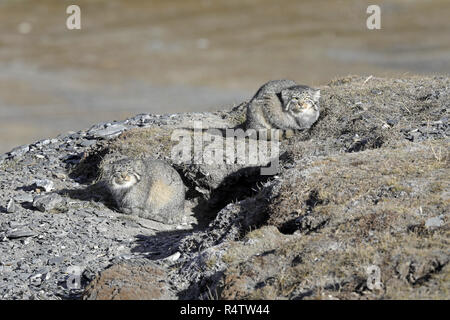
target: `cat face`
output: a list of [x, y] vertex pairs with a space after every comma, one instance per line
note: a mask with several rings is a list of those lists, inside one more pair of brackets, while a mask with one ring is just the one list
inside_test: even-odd
[[320, 90], [309, 88], [305, 88], [301, 86], [295, 86], [281, 91], [282, 105], [283, 103], [283, 110], [288, 113], [295, 117], [303, 117], [301, 116], [309, 117], [313, 116], [319, 112], [319, 108]]
[[141, 179], [143, 167], [142, 161], [129, 159], [125, 159], [114, 162], [108, 165], [106, 169], [107, 173], [107, 181], [109, 185], [112, 189], [126, 189], [131, 187], [138, 183]]

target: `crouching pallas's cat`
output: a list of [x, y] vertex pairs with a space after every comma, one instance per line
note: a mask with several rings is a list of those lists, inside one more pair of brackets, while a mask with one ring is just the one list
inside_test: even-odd
[[185, 188], [180, 176], [176, 170], [163, 161], [150, 159], [124, 159], [103, 165], [103, 179], [119, 210], [126, 214], [130, 214], [168, 224], [173, 224], [180, 223], [184, 215]]
[[311, 88], [303, 85], [299, 85], [293, 81], [289, 80], [273, 80], [263, 85], [247, 105], [247, 112], [246, 129], [266, 129], [297, 130], [310, 128], [319, 118], [320, 111], [319, 106], [320, 90]]

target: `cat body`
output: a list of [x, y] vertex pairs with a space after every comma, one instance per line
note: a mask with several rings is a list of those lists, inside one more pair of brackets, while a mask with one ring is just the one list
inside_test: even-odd
[[118, 208], [123, 213], [133, 215], [149, 219], [168, 224], [180, 223], [184, 215], [185, 187], [178, 172], [165, 162], [159, 160], [147, 159], [123, 159], [104, 166], [103, 171], [104, 181]]
[[314, 89], [307, 86], [297, 84], [293, 81], [289, 80], [273, 80], [263, 85], [247, 105], [247, 112], [246, 129], [265, 129], [298, 130], [310, 128], [317, 120], [320, 114], [319, 102], [320, 96], [320, 90]]

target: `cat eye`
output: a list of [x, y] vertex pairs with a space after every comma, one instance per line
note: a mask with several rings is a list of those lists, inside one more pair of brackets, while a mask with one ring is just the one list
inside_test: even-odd
[[311, 106], [315, 105], [315, 102], [312, 100], [308, 98], [309, 99], [305, 99], [304, 104]]

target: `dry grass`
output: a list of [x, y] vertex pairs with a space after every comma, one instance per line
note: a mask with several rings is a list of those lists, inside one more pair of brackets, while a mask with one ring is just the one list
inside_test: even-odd
[[[276, 226], [283, 231], [286, 225], [296, 226], [298, 231], [293, 235], [283, 235], [273, 229], [258, 229], [248, 234], [245, 241], [252, 239], [257, 245], [236, 244], [231, 246], [224, 258], [231, 267], [224, 273], [222, 299], [294, 299], [298, 298], [317, 299], [331, 298], [348, 299], [432, 299], [437, 298], [448, 299], [449, 280], [448, 261], [449, 229], [447, 220], [440, 228], [425, 228], [425, 221], [429, 218], [447, 214], [450, 208], [450, 202], [445, 192], [449, 189], [449, 159], [435, 159], [428, 142], [417, 144], [410, 144], [396, 149], [386, 148], [317, 159], [304, 168], [300, 165], [290, 171], [281, 188], [280, 196], [273, 201], [269, 207], [270, 217], [267, 223]], [[366, 268], [372, 265], [378, 266], [381, 271], [382, 290], [369, 290], [366, 283], [368, 276]], [[448, 148], [447, 141], [434, 141], [434, 148]], [[301, 221], [293, 224], [292, 220], [301, 217]]]

